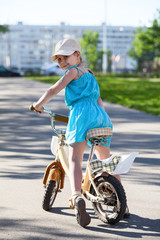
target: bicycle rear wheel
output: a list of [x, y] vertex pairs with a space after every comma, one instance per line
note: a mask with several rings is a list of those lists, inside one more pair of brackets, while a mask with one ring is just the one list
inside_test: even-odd
[[51, 208], [54, 202], [57, 195], [58, 189], [59, 191], [59, 186], [61, 177], [61, 173], [60, 172], [59, 177], [57, 181], [51, 180], [49, 180], [47, 185], [45, 193], [43, 198], [42, 207], [44, 210], [49, 211]]
[[[103, 197], [105, 201], [104, 202], [104, 203], [93, 202], [92, 204], [96, 215], [97, 215], [99, 219], [105, 223], [108, 223], [112, 225], [117, 223], [118, 222], [122, 219], [126, 209], [126, 197], [124, 189], [120, 182], [114, 177], [110, 175], [108, 176], [102, 176], [98, 178], [95, 179], [95, 183], [99, 192]], [[90, 193], [96, 196], [96, 195], [95, 191], [93, 187], [91, 187]]]

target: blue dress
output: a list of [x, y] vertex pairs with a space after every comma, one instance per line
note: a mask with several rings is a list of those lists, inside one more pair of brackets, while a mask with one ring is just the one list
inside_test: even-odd
[[[98, 105], [97, 101], [100, 95], [99, 87], [97, 82], [94, 76], [90, 72], [85, 73], [75, 65], [70, 67], [65, 71], [64, 76], [67, 71], [72, 68], [76, 68], [78, 71], [78, 79], [71, 81], [65, 88], [65, 104], [70, 108], [68, 127], [67, 125], [66, 137], [67, 143], [70, 145], [76, 142], [81, 142], [86, 140], [86, 135], [87, 131], [93, 128], [99, 128], [108, 127], [113, 128], [112, 123], [109, 117], [105, 111]], [[108, 137], [106, 143], [102, 145], [110, 146], [111, 137]], [[80, 76], [79, 72], [80, 70], [83, 74]]]

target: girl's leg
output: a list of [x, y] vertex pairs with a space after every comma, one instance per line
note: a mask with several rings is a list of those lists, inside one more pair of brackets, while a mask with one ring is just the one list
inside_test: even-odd
[[85, 142], [76, 143], [70, 146], [69, 149], [69, 166], [70, 176], [70, 180], [72, 195], [72, 201], [75, 208], [76, 219], [77, 219], [78, 224], [82, 226], [83, 227], [87, 226], [90, 222], [91, 220], [89, 215], [86, 211], [86, 207], [84, 199], [81, 197], [81, 193], [82, 173], [82, 166], [81, 168], [83, 157], [84, 151], [86, 147], [87, 143], [87, 141], [83, 141]]
[[[95, 152], [95, 153], [98, 159], [102, 160], [110, 157], [110, 148], [104, 145], [98, 145], [97, 147], [96, 145]], [[120, 175], [114, 175], [114, 177], [116, 177], [121, 183], [121, 180]]]
[[70, 180], [72, 195], [76, 192], [81, 192], [82, 173], [82, 166], [81, 168], [83, 157], [84, 151], [86, 147], [87, 143], [87, 141], [82, 141], [84, 142], [74, 143], [74, 144], [69, 146], [69, 164]]

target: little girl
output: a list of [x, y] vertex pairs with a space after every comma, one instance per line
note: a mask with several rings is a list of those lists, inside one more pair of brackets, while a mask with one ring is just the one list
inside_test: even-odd
[[[69, 121], [66, 133], [66, 139], [69, 146], [69, 158], [70, 180], [72, 195], [72, 200], [74, 204], [76, 214], [77, 222], [83, 227], [87, 226], [90, 222], [90, 217], [85, 208], [85, 202], [81, 195], [82, 170], [81, 166], [83, 158], [84, 151], [87, 145], [86, 134], [89, 129], [95, 128], [112, 127], [111, 121], [104, 109], [103, 103], [101, 98], [97, 81], [91, 72], [82, 65], [82, 61], [80, 53], [81, 48], [78, 42], [72, 39], [65, 39], [58, 42], [55, 48], [55, 52], [51, 58], [53, 61], [57, 60], [60, 68], [65, 71], [63, 77], [50, 87], [38, 101], [38, 102], [33, 104], [37, 112], [43, 112], [43, 105], [45, 104], [64, 88], [65, 88], [65, 101], [70, 110], [69, 117]], [[96, 146], [95, 153], [98, 159], [105, 159], [110, 157], [110, 145], [111, 137], [106, 139], [106, 144], [102, 143], [100, 146]], [[120, 180], [120, 175], [115, 176]]]

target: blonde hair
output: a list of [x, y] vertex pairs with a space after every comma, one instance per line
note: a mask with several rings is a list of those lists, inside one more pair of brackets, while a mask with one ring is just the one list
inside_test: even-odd
[[[86, 62], [82, 55], [80, 53], [80, 63], [84, 65], [84, 66], [88, 71], [89, 72], [93, 75], [94, 75], [94, 72], [89, 68], [88, 67]], [[75, 53], [79, 52], [77, 51], [73, 52]]]

